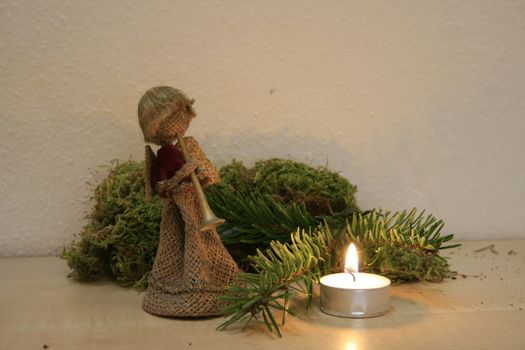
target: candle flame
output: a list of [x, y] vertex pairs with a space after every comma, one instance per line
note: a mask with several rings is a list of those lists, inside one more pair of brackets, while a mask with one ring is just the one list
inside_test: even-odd
[[357, 250], [355, 244], [351, 243], [347, 251], [345, 261], [345, 271], [348, 272], [358, 272], [358, 259]]

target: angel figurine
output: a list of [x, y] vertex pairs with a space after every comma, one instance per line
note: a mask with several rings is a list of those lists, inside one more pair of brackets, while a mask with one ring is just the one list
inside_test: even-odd
[[[149, 145], [146, 146], [145, 176], [146, 180], [146, 197], [150, 199], [156, 193], [162, 201], [163, 205], [159, 245], [153, 267], [148, 280], [148, 286], [143, 303], [143, 309], [149, 313], [160, 316], [181, 317], [200, 317], [221, 315], [222, 304], [217, 301], [217, 296], [223, 294], [225, 288], [235, 277], [240, 270], [222, 243], [217, 231], [213, 229], [203, 232], [198, 231], [202, 218], [194, 186], [190, 180], [191, 173], [195, 171], [201, 185], [206, 186], [220, 181], [219, 174], [193, 137], [184, 137], [183, 142], [173, 143], [179, 135], [184, 135], [196, 114], [193, 108], [194, 100], [189, 98], [181, 91], [172, 87], [160, 86], [148, 90], [141, 99], [138, 106], [138, 119], [146, 142], [161, 146], [155, 155]], [[187, 152], [187, 161], [185, 161], [183, 151]]]

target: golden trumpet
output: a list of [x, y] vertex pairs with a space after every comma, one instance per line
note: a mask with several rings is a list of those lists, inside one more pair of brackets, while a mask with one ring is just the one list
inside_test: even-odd
[[[190, 175], [192, 183], [196, 192], [198, 202], [201, 210], [202, 220], [201, 226], [199, 229], [200, 232], [208, 231], [219, 226], [225, 222], [225, 220], [217, 217], [213, 212], [209, 205], [195, 171], [192, 171]], [[177, 134], [177, 139], [186, 162], [189, 161], [189, 157], [185, 143], [181, 134]]]

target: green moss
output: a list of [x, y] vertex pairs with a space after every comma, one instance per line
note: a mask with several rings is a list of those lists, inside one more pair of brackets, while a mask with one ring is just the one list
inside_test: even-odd
[[157, 250], [162, 204], [157, 200], [150, 202], [144, 201], [145, 196], [143, 170], [143, 163], [129, 162], [115, 164], [110, 170], [106, 178], [95, 189], [93, 210], [89, 217], [90, 221], [83, 229], [80, 234], [80, 240], [65, 248], [62, 255], [67, 261], [72, 271], [71, 276], [81, 280], [93, 280], [105, 275], [116, 280], [122, 285], [139, 287], [143, 286], [143, 277], [151, 268]]
[[105, 266], [104, 261], [107, 261], [108, 254], [107, 254], [106, 250], [92, 243], [90, 240], [83, 238], [78, 243], [74, 242], [71, 246], [63, 251], [62, 257], [67, 260], [69, 266], [72, 270], [69, 276], [81, 281], [92, 281], [97, 279], [103, 275]]
[[[356, 232], [368, 232], [363, 228], [369, 223], [353, 221], [354, 214], [360, 212], [354, 197], [356, 187], [343, 177], [325, 168], [317, 168], [287, 160], [274, 159], [257, 162], [253, 168], [246, 168], [241, 162], [235, 161], [220, 169], [223, 183], [206, 188], [208, 201], [217, 215], [228, 221], [218, 229], [223, 242], [239, 265], [245, 269], [250, 269], [247, 256], [255, 254], [257, 248], [265, 250], [272, 241], [290, 242], [290, 233], [299, 228], [309, 229], [324, 222], [334, 229], [339, 230], [346, 226], [346, 220], [364, 227]], [[62, 255], [72, 270], [71, 276], [79, 280], [90, 281], [105, 275], [122, 285], [142, 288], [146, 286], [146, 277], [153, 264], [158, 244], [162, 206], [158, 198], [146, 203], [142, 162], [130, 161], [111, 165], [107, 176], [94, 190], [94, 206], [88, 222], [75, 241], [65, 248]], [[366, 242], [367, 268], [398, 280], [439, 280], [449, 274], [447, 262], [437, 254], [442, 242], [451, 239], [451, 235], [428, 242], [424, 246], [435, 249], [435, 254], [423, 249], [374, 240]], [[434, 229], [441, 230], [442, 224], [436, 221]], [[420, 230], [430, 238], [431, 230]], [[423, 219], [412, 218], [417, 224]], [[360, 234], [360, 239], [367, 239], [365, 234]], [[417, 239], [427, 239], [426, 235]]]
[[[222, 184], [207, 188], [208, 201], [217, 214], [227, 220], [227, 224], [220, 227], [219, 231], [224, 243], [239, 264], [247, 269], [246, 257], [258, 248], [265, 248], [272, 239], [285, 241], [289, 239], [289, 233], [299, 227], [308, 227], [318, 223], [313, 216], [340, 207], [349, 202], [355, 209], [355, 187], [342, 177], [323, 168], [317, 169], [307, 165], [285, 160], [273, 159], [259, 162], [252, 168], [248, 169], [242, 163], [235, 160], [220, 169]], [[145, 285], [145, 275], [152, 267], [158, 243], [161, 214], [161, 202], [156, 198], [150, 202], [144, 201], [144, 190], [143, 162], [128, 161], [113, 164], [104, 180], [95, 188], [93, 209], [89, 217], [90, 221], [79, 235], [79, 240], [64, 249], [63, 256], [72, 270], [71, 276], [81, 280], [94, 280], [104, 275], [117, 280], [120, 284], [140, 288]], [[322, 206], [323, 210], [313, 210]]]
[[421, 281], [438, 282], [452, 275], [447, 261], [436, 253], [419, 247], [411, 247], [396, 245], [387, 245], [371, 244], [362, 248], [366, 251], [363, 261], [367, 272], [379, 274], [391, 279], [395, 283], [406, 281]]
[[231, 163], [220, 168], [219, 173], [220, 171], [221, 181], [222, 185], [226, 185], [231, 187], [237, 191], [251, 191], [254, 189], [253, 182], [253, 176], [254, 178], [253, 170], [245, 167], [242, 162], [234, 159]]
[[340, 175], [324, 167], [315, 167], [302, 163], [277, 158], [258, 162], [250, 170], [240, 162], [234, 160], [231, 164], [224, 167], [220, 170], [223, 183], [231, 186], [236, 190], [241, 192], [246, 191], [271, 194], [277, 200], [286, 203], [304, 204], [312, 215], [330, 215], [345, 209], [358, 210], [355, 198], [357, 187]]
[[356, 201], [354, 196], [357, 188], [346, 179], [338, 174], [331, 171], [326, 168], [315, 168], [305, 164], [281, 159], [272, 159], [272, 160], [257, 162], [254, 168], [254, 180], [255, 185], [260, 191], [280, 195], [287, 201], [299, 203], [304, 203], [309, 210], [315, 214], [331, 214], [342, 210], [346, 208], [357, 209]]

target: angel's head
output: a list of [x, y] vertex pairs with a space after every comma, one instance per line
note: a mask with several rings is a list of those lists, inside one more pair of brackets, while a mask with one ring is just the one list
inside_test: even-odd
[[196, 114], [192, 106], [195, 100], [188, 98], [181, 90], [166, 86], [161, 86], [152, 88], [145, 92], [138, 105], [138, 117], [140, 126], [143, 131], [145, 142], [161, 145], [172, 143], [176, 139], [178, 134], [184, 134], [188, 128], [191, 120]]

